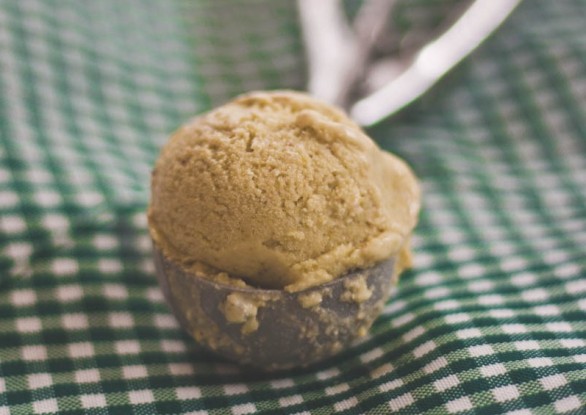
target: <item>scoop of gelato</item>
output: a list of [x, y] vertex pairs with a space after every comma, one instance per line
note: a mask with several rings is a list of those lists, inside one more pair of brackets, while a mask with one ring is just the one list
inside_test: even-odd
[[368, 267], [393, 255], [407, 256], [409, 237], [416, 223], [420, 204], [420, 194], [416, 179], [407, 165], [397, 157], [381, 150], [358, 126], [339, 110], [303, 94], [289, 91], [250, 93], [192, 120], [177, 131], [163, 148], [152, 175], [152, 194], [149, 209], [149, 227], [153, 240], [168, 257], [205, 274], [243, 281], [252, 286], [296, 291], [332, 280], [351, 270]]

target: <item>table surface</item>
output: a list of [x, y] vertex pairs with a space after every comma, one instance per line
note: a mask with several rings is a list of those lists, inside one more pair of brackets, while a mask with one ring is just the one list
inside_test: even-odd
[[[293, 2], [268, 0], [232, 1], [144, 1], [0, 0], [0, 414], [62, 413], [75, 414], [366, 413], [579, 414], [586, 412], [586, 0], [526, 0], [500, 31], [431, 93], [401, 116], [368, 131], [382, 147], [406, 158], [421, 179], [425, 203], [414, 239], [416, 268], [406, 273], [369, 335], [344, 353], [304, 370], [267, 374], [247, 371], [200, 350], [181, 329], [165, 304], [155, 280], [145, 217], [151, 166], [168, 134], [193, 115], [248, 89], [303, 88], [304, 61]], [[396, 30], [410, 30], [420, 21], [432, 21], [438, 2], [415, 1], [400, 6], [395, 17]]]

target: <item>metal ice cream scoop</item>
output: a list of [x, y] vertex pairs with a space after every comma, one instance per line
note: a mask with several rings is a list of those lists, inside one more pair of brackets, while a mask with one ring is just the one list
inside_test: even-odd
[[365, 334], [381, 311], [390, 294], [390, 289], [396, 280], [394, 256], [367, 269], [353, 271], [328, 283], [295, 292], [282, 290], [241, 287], [220, 283], [198, 276], [179, 264], [166, 257], [155, 243], [154, 254], [157, 275], [165, 297], [183, 327], [204, 347], [231, 360], [267, 370], [283, 369], [304, 366], [336, 354], [357, 338]]
[[522, 0], [475, 0], [469, 2], [469, 7], [455, 19], [449, 19], [448, 25], [434, 38], [429, 39], [420, 49], [403, 51], [399, 55], [372, 60], [371, 51], [379, 40], [383, 39], [388, 21], [388, 16], [397, 2], [393, 0], [365, 0], [352, 25], [347, 21], [342, 9], [342, 0], [298, 0], [299, 13], [309, 68], [308, 90], [312, 95], [345, 108], [356, 122], [364, 126], [370, 126], [397, 112], [427, 92], [448, 72], [482, 43], [510, 14]]

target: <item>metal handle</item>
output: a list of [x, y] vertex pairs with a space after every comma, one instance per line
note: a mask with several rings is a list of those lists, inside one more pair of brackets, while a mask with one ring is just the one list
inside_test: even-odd
[[380, 89], [368, 96], [359, 100], [351, 107], [350, 114], [359, 124], [367, 126], [376, 123], [401, 109], [422, 95], [428, 90], [451, 69], [476, 48], [499, 26], [522, 0], [476, 0], [451, 27], [436, 39], [425, 46], [421, 50], [403, 72]]

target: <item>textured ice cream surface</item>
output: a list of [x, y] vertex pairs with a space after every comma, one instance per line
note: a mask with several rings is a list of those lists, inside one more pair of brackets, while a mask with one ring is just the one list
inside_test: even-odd
[[252, 286], [296, 291], [332, 280], [351, 270], [367, 267], [407, 249], [409, 236], [416, 223], [420, 200], [417, 182], [409, 167], [397, 157], [381, 150], [357, 125], [337, 109], [303, 94], [289, 91], [250, 93], [196, 118], [179, 129], [164, 146], [152, 175], [152, 193], [149, 211], [149, 227], [154, 241], [168, 257], [205, 275], [218, 275], [228, 280], [243, 281]]

